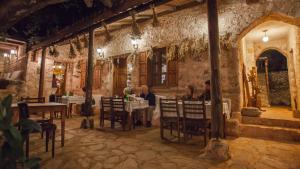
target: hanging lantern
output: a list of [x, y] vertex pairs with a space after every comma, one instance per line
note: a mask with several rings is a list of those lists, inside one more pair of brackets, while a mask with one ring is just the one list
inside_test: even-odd
[[104, 27], [105, 31], [105, 43], [103, 44], [106, 44], [111, 41], [113, 37], [111, 36], [113, 35], [110, 35], [109, 31], [105, 22], [102, 22], [102, 26]]
[[151, 4], [151, 8], [153, 12], [153, 22], [152, 23], [153, 27], [159, 27], [160, 25], [158, 18], [156, 13], [154, 3], [152, 6]]
[[81, 44], [79, 36], [78, 37], [77, 35], [75, 44], [76, 48], [81, 55], [82, 53], [82, 44]]
[[130, 11], [130, 15], [132, 16], [132, 38], [136, 39], [140, 39], [140, 38], [142, 34], [142, 33], [136, 21], [135, 15], [135, 11]]
[[69, 58], [75, 58], [76, 57], [76, 53], [73, 45], [70, 40], [70, 44], [69, 42], [70, 46]]

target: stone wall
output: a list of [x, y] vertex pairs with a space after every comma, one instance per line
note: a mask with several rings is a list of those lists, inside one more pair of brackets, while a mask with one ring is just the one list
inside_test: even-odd
[[[220, 7], [219, 18], [220, 34], [222, 36], [228, 33], [231, 34], [229, 41], [232, 42], [232, 46], [227, 47], [221, 46], [221, 78], [222, 82], [223, 96], [232, 99], [232, 105], [233, 111], [239, 111], [243, 103], [242, 96], [242, 88], [241, 81], [242, 77], [241, 69], [243, 61], [240, 56], [237, 38], [240, 33], [251, 23], [260, 17], [272, 12], [279, 12], [293, 16], [296, 10], [293, 4], [294, 0], [289, 1], [281, 0], [271, 0], [267, 1], [260, 1], [260, 3], [248, 5], [243, 1], [225, 1]], [[207, 42], [207, 24], [206, 5], [198, 6], [160, 17], [161, 27], [153, 28], [150, 21], [139, 23], [143, 33], [141, 42], [139, 45], [139, 51], [145, 51], [153, 47], [164, 47], [173, 44], [178, 44], [185, 39], [198, 39], [204, 36]], [[210, 78], [210, 65], [207, 55], [199, 62], [187, 58], [184, 62], [179, 63], [179, 78], [178, 87], [167, 89], [157, 89], [155, 93], [173, 96], [175, 92], [181, 94], [187, 84], [194, 84], [198, 90], [197, 92], [200, 93], [203, 86], [203, 82]], [[95, 41], [95, 54], [96, 48], [100, 47], [104, 48], [106, 57], [119, 55], [133, 52], [130, 38], [131, 28], [128, 27], [118, 31], [112, 32], [114, 39], [105, 46], [103, 46], [104, 36], [96, 36]], [[95, 93], [106, 95], [112, 95], [113, 77], [113, 68], [111, 64], [106, 64], [102, 72], [102, 86], [100, 90], [95, 91]], [[69, 53], [69, 44], [56, 47], [61, 55], [57, 58], [52, 58], [48, 55], [47, 60], [53, 59], [71, 63], [75, 65], [79, 60], [86, 59], [88, 50], [84, 49], [83, 54], [78, 54], [77, 58], [72, 60], [68, 59]], [[28, 94], [37, 94], [36, 90], [38, 83], [38, 74], [36, 74], [37, 63], [28, 63], [27, 88]], [[78, 91], [78, 78], [70, 75], [67, 84], [67, 89], [70, 90]], [[138, 85], [138, 67], [136, 66], [133, 74], [134, 86]], [[50, 61], [47, 69], [47, 73], [51, 74], [51, 66]], [[45, 92], [49, 94], [49, 85], [46, 85]], [[46, 77], [45, 83], [50, 83], [50, 78]]]
[[290, 106], [291, 104], [291, 96], [289, 90], [289, 84], [288, 71], [279, 71], [277, 72], [270, 72], [269, 75], [270, 97], [270, 101], [272, 105], [281, 105]]

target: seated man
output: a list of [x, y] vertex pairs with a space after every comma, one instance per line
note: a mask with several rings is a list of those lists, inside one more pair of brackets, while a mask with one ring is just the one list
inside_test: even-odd
[[198, 98], [199, 100], [203, 100], [204, 99], [206, 101], [210, 101], [211, 99], [211, 95], [210, 91], [211, 93], [210, 88], [210, 80], [207, 80], [205, 83], [205, 87], [204, 91]]
[[145, 85], [143, 85], [142, 88], [142, 92], [140, 96], [141, 97], [145, 99], [146, 100], [148, 100], [149, 104], [149, 108], [147, 110], [147, 122], [146, 126], [149, 127], [153, 126], [152, 125], [151, 121], [152, 121], [153, 112], [155, 109], [156, 102], [155, 97], [155, 95], [151, 92], [150, 92], [148, 87]]
[[186, 92], [184, 96], [181, 97], [181, 99], [186, 100], [192, 100], [194, 97], [194, 87], [192, 85], [188, 85], [185, 90], [187, 90], [184, 92]]

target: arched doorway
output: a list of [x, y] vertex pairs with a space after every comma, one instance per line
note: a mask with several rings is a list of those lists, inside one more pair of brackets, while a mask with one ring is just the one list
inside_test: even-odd
[[281, 53], [277, 50], [273, 49], [268, 49], [259, 55], [258, 59], [256, 60], [257, 72], [257, 78], [258, 84], [261, 90], [260, 97], [262, 106], [266, 107], [273, 106], [280, 106], [291, 107], [291, 100], [289, 80], [288, 69], [287, 58]]

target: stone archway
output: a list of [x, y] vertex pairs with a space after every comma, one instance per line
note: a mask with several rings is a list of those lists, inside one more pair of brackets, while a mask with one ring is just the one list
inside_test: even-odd
[[[300, 56], [299, 43], [300, 31], [300, 20], [296, 18], [288, 16], [284, 14], [278, 13], [271, 13], [259, 18], [250, 24], [244, 29], [241, 32], [237, 37], [237, 42], [238, 46], [239, 56], [241, 59], [241, 67], [245, 67], [245, 64], [253, 63], [251, 64], [254, 65], [257, 58], [264, 52], [268, 50], [273, 49], [278, 51], [284, 55], [287, 59], [288, 63], [288, 73], [290, 85], [291, 101], [292, 106], [293, 110], [300, 106], [300, 75], [296, 75], [300, 73], [299, 68], [300, 68], [299, 64]], [[291, 35], [289, 34], [285, 41], [278, 42], [262, 43], [260, 45], [256, 43], [252, 44], [252, 48], [246, 48], [245, 45], [247, 42], [245, 39], [252, 31], [260, 27], [267, 22], [276, 22], [284, 24], [289, 25], [294, 28], [297, 36], [296, 38], [291, 40]], [[298, 45], [291, 46], [287, 45], [291, 41]], [[251, 67], [246, 65], [246, 72], [248, 73]], [[251, 54], [252, 60], [248, 59]], [[245, 86], [241, 87], [245, 90]], [[244, 106], [246, 103], [244, 99]], [[246, 96], [243, 97], [246, 98]]]

